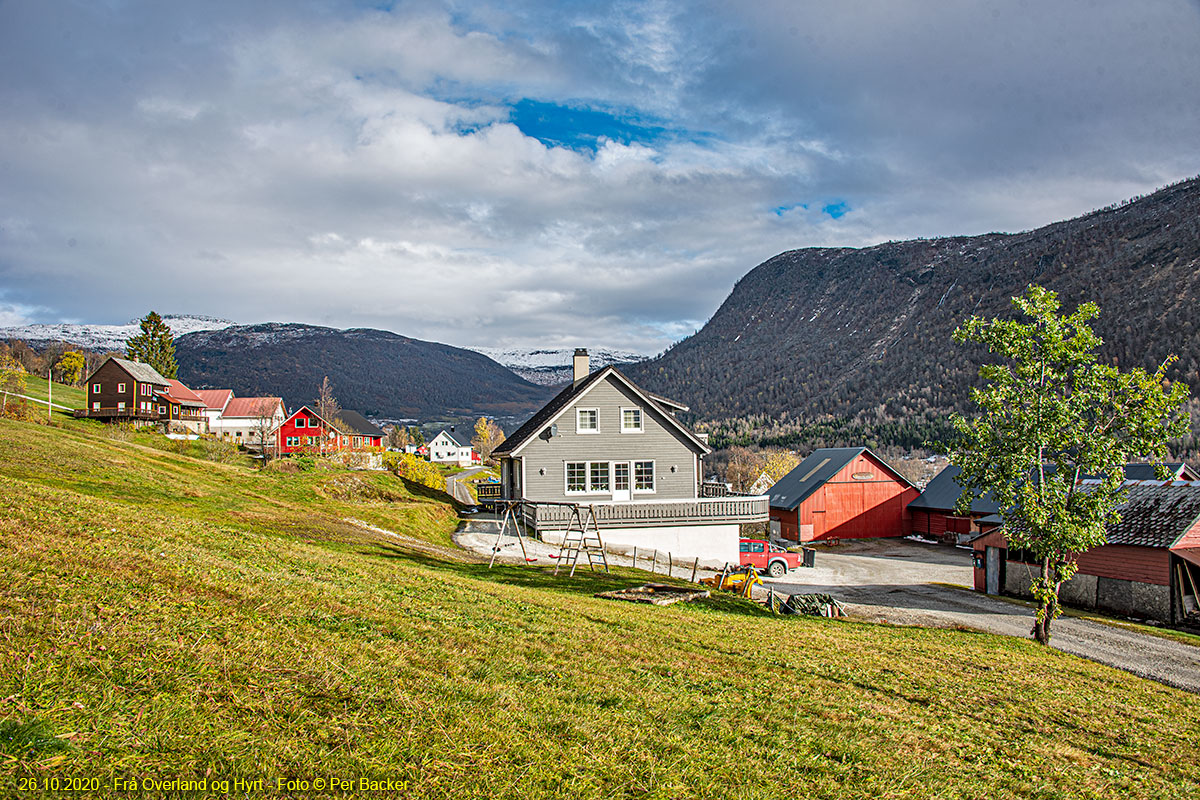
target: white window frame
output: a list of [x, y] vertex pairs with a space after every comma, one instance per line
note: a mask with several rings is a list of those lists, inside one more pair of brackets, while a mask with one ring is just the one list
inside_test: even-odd
[[93, 404], [93, 410], [100, 410], [101, 406], [99, 401], [94, 401]]
[[[592, 461], [564, 461], [564, 495], [608, 495], [612, 493], [613, 479], [613, 461]], [[582, 464], [584, 468], [584, 490], [569, 488], [567, 464]], [[607, 486], [603, 488], [596, 488], [592, 479], [592, 469], [593, 465], [604, 465], [608, 478]]]
[[303, 417], [297, 417], [294, 421], [294, 428], [307, 428], [307, 418]]
[[[599, 412], [598, 408], [576, 408], [576, 433], [590, 435], [600, 433], [599, 420]], [[585, 412], [589, 412], [594, 415], [595, 428], [584, 428], [581, 424], [581, 417]]]
[[118, 383], [117, 394], [121, 394], [125, 393], [126, 389], [126, 383], [122, 382]]
[[[651, 494], [656, 493], [657, 487], [657, 466], [655, 460], [649, 460], [643, 459], [631, 461], [631, 492], [637, 494]], [[648, 463], [651, 465], [652, 488], [637, 488], [637, 465]]]
[[123, 401], [119, 401], [118, 404], [118, 410], [125, 410], [127, 404]]
[[102, 383], [93, 383], [92, 388], [94, 393], [102, 393]]
[[[625, 434], [637, 434], [644, 433], [645, 428], [644, 424], [645, 416], [643, 409], [639, 407], [621, 407], [620, 412], [620, 433]], [[625, 416], [626, 412], [637, 412], [638, 427], [634, 428], [627, 428], [625, 424]]]
[[301, 436], [287, 436], [285, 443], [287, 447], [297, 447], [301, 446]]

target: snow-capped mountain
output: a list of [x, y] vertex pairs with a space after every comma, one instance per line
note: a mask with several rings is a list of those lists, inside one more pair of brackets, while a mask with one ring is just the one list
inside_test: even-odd
[[[0, 339], [17, 339], [32, 344], [59, 341], [79, 346], [97, 352], [122, 351], [128, 339], [138, 333], [140, 320], [133, 320], [124, 325], [77, 324], [65, 323], [34, 324], [14, 327], [0, 328]], [[189, 333], [224, 329], [235, 324], [231, 321], [209, 317], [192, 315], [164, 315], [163, 319], [170, 328], [176, 338]]]
[[[551, 386], [565, 384], [571, 380], [574, 348], [534, 349], [476, 347], [467, 348], [484, 355], [506, 367], [524, 379], [540, 385]], [[621, 365], [646, 360], [649, 356], [633, 352], [598, 348], [589, 350], [590, 368], [594, 371], [610, 364]]]

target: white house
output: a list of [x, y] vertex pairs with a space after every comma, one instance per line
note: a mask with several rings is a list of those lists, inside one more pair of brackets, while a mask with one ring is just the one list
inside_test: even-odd
[[221, 438], [231, 442], [253, 448], [259, 448], [264, 442], [269, 443], [274, 439], [272, 432], [288, 418], [281, 397], [251, 397], [247, 398], [231, 397], [218, 418], [214, 421], [210, 421], [210, 431]]
[[207, 430], [216, 433], [216, 423], [224, 412], [233, 397], [233, 391], [229, 389], [203, 389], [194, 391], [205, 404], [204, 415], [207, 422]]
[[462, 467], [469, 467], [472, 463], [472, 447], [469, 436], [457, 432], [453, 433], [443, 430], [428, 443], [429, 460], [433, 462], [457, 464]]

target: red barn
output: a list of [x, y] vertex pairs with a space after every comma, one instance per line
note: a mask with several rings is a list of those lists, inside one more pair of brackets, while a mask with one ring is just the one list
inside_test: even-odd
[[[1107, 543], [1075, 556], [1079, 572], [1061, 588], [1061, 598], [1065, 604], [1108, 611], [1123, 615], [1169, 623], [1200, 625], [1200, 600], [1197, 589], [1200, 584], [1200, 482], [1132, 481], [1126, 484], [1127, 498], [1118, 509], [1120, 520], [1106, 529]], [[979, 534], [970, 542], [975, 552], [975, 589], [982, 591], [1028, 597], [1030, 584], [1039, 569], [1031, 554], [1008, 547], [1003, 528]]]
[[920, 493], [915, 486], [868, 448], [825, 448], [817, 450], [772, 487], [770, 495], [770, 520], [782, 538], [803, 542], [836, 539], [849, 539], [905, 536], [910, 532], [910, 518], [907, 507]]

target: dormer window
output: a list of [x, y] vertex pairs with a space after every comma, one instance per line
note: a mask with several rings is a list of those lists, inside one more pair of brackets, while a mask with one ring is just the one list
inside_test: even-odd
[[598, 409], [593, 408], [589, 409], [581, 408], [577, 410], [577, 433], [584, 434], [594, 434], [599, 433], [598, 424]]

